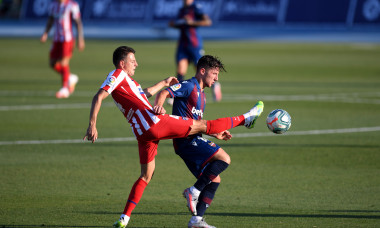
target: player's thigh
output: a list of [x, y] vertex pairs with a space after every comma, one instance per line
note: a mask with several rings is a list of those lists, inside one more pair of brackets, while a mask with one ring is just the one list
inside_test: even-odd
[[195, 177], [199, 177], [205, 167], [213, 158], [220, 148], [218, 145], [211, 141], [200, 136], [197, 136], [191, 139], [182, 141], [175, 141], [176, 152], [183, 160], [187, 166], [190, 171], [192, 172]]
[[147, 164], [154, 160], [154, 159], [157, 154], [157, 150], [159, 141], [138, 141], [138, 145], [139, 153], [140, 164]]
[[221, 148], [220, 148], [216, 154], [212, 157], [211, 161], [220, 160], [221, 160], [227, 163], [228, 164], [232, 163], [231, 162], [230, 156]]

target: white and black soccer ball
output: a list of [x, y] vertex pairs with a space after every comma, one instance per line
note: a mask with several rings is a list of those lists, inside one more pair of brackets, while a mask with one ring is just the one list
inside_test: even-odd
[[286, 132], [291, 126], [291, 116], [285, 110], [279, 109], [278, 109], [271, 111], [266, 120], [266, 122], [268, 129], [274, 133], [278, 134], [282, 134]]

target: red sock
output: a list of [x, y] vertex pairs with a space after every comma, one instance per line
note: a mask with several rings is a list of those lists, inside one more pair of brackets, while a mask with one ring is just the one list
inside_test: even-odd
[[237, 126], [243, 125], [245, 123], [245, 119], [243, 115], [239, 116], [222, 118], [214, 120], [208, 120], [207, 123], [207, 128], [206, 133], [208, 134], [212, 134], [219, 133], [225, 130], [227, 130], [233, 128]]
[[62, 68], [61, 64], [57, 63], [54, 65], [54, 70], [60, 74], [61, 74]]
[[61, 72], [62, 78], [62, 87], [67, 87], [67, 88], [69, 87], [69, 83], [70, 69], [68, 65], [66, 66], [62, 66]]
[[141, 198], [143, 194], [144, 190], [148, 183], [143, 180], [140, 177], [134, 184], [132, 188], [127, 202], [124, 210], [123, 213], [130, 217], [133, 210], [136, 206]]

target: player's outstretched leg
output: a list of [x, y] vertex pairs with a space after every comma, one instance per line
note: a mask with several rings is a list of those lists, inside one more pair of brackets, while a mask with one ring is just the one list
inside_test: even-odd
[[244, 126], [245, 126], [249, 129], [252, 129], [254, 126], [255, 122], [259, 116], [260, 116], [263, 111], [264, 107], [264, 103], [262, 101], [258, 101], [255, 105], [248, 113], [244, 114], [245, 121]]
[[[264, 105], [262, 101], [258, 101], [252, 109], [248, 112], [242, 115], [234, 117], [229, 117], [221, 118], [214, 120], [210, 120], [206, 121], [206, 131], [202, 132], [208, 134], [208, 135], [215, 134], [219, 133], [232, 128], [243, 125], [250, 129], [254, 126], [256, 119], [260, 116], [263, 111], [264, 107]], [[193, 133], [191, 130], [190, 134], [199, 133], [199, 129], [195, 129]]]
[[193, 216], [189, 222], [188, 224], [188, 228], [216, 228], [216, 227], [209, 225], [208, 225], [204, 219], [205, 218], [203, 218], [199, 216]]

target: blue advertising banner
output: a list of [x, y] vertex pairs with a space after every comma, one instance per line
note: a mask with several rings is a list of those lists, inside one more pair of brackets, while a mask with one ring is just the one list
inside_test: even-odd
[[[320, 25], [338, 24], [345, 25], [349, 27], [362, 24], [375, 25], [380, 24], [380, 0], [273, 0], [196, 0], [196, 3], [201, 5], [205, 13], [209, 15], [212, 20], [214, 25], [220, 25], [224, 23], [238, 24], [243, 23], [259, 23], [263, 22], [277, 24], [322, 24]], [[132, 22], [147, 26], [167, 25], [168, 21], [175, 18], [179, 8], [183, 6], [183, 0], [77, 0], [81, 8], [82, 17], [85, 22], [91, 21], [112, 22], [116, 21], [125, 22]], [[23, 0], [21, 19], [41, 19], [47, 17], [50, 3], [52, 0]]]
[[356, 9], [355, 14], [354, 23], [365, 24], [380, 24], [380, 0], [358, 0]]
[[[23, 1], [23, 10], [24, 12], [22, 16], [24, 18], [36, 19], [47, 18], [48, 16], [49, 7], [51, 0], [29, 0], [27, 1]], [[81, 12], [83, 18], [83, 11], [85, 3], [85, 0], [77, 0], [77, 1], [80, 6]]]
[[86, 5], [85, 19], [98, 20], [127, 20], [143, 22], [148, 14], [149, 0], [127, 0], [129, 1], [121, 0], [97, 0], [89, 1], [87, 0]]
[[350, 0], [305, 0], [290, 0], [288, 6], [286, 21], [288, 22], [315, 23], [346, 23]]
[[236, 22], [240, 21], [257, 22], [277, 22], [278, 15], [280, 14], [280, 10], [281, 0], [225, 0], [222, 5], [219, 17], [219, 20], [222, 21]]

